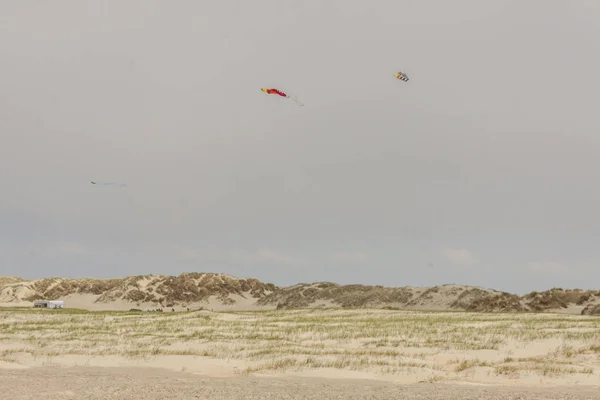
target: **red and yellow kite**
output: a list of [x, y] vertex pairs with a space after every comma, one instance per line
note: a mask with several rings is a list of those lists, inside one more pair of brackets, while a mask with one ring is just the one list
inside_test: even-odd
[[290, 99], [300, 106], [304, 105], [295, 98], [296, 97], [291, 97], [291, 96], [277, 89], [273, 88], [261, 88], [262, 91], [268, 94], [271, 94], [278, 95], [285, 98]]

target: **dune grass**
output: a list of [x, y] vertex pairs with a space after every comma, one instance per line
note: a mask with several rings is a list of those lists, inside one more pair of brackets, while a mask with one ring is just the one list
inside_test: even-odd
[[379, 374], [406, 374], [426, 372], [432, 381], [460, 379], [477, 370], [496, 376], [516, 377], [533, 374], [545, 377], [568, 375], [600, 375], [600, 318], [558, 314], [437, 312], [349, 309], [333, 309], [212, 313], [206, 311], [174, 313], [128, 312], [90, 312], [79, 310], [39, 310], [14, 308], [0, 310], [0, 361], [16, 363], [23, 354], [39, 357], [58, 357], [71, 355], [94, 356], [120, 356], [141, 359], [165, 356], [205, 357], [242, 362], [244, 373], [328, 368], [372, 372]]

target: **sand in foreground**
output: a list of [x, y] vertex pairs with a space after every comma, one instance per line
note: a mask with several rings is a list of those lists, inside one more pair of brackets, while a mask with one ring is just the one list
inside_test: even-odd
[[0, 399], [145, 399], [267, 399], [432, 399], [565, 400], [600, 399], [600, 319], [594, 317], [551, 314], [487, 314], [452, 312], [418, 312], [360, 309], [230, 312], [94, 312], [75, 310], [0, 309]]
[[0, 386], [3, 398], [14, 400], [34, 400], [93, 399], [111, 400], [120, 399], [168, 400], [191, 399], [230, 400], [243, 399], [278, 400], [284, 399], [327, 400], [379, 399], [444, 400], [590, 400], [600, 398], [600, 388], [538, 388], [452, 385], [425, 383], [421, 384], [399, 385], [387, 382], [312, 378], [262, 378], [243, 376], [224, 378], [208, 378], [188, 373], [149, 368], [109, 368], [81, 367], [59, 368], [40, 367], [20, 370], [0, 370]]

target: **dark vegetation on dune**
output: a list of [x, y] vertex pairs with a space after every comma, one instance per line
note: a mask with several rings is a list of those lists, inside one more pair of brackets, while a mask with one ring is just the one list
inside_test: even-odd
[[586, 315], [600, 315], [600, 304], [589, 304], [582, 310], [581, 314]]
[[[65, 279], [49, 278], [36, 281], [33, 286], [35, 293], [25, 298], [26, 301], [59, 298], [74, 294], [89, 294], [99, 296], [96, 302], [107, 303], [118, 300], [124, 300], [136, 303], [154, 303], [169, 307], [175, 304], [181, 304], [205, 301], [211, 296], [215, 296], [225, 304], [233, 304], [233, 300], [228, 297], [232, 294], [259, 298], [276, 289], [276, 285], [263, 283], [256, 279], [239, 279], [220, 274], [206, 273], [185, 273], [178, 276], [146, 275], [133, 276], [120, 279]], [[146, 285], [141, 285], [144, 280]]]
[[[302, 284], [280, 289], [258, 300], [257, 305], [275, 305], [279, 309], [288, 309], [303, 308], [316, 305], [324, 307], [332, 305], [344, 308], [359, 307], [381, 307], [389, 309], [409, 309], [420, 308], [424, 309], [436, 304], [436, 299], [442, 301], [440, 308], [481, 312], [541, 312], [554, 309], [565, 309], [572, 305], [584, 305], [600, 300], [600, 291], [568, 290], [556, 288], [543, 292], [533, 292], [521, 297], [515, 294], [473, 287], [456, 286], [442, 292], [442, 288], [446, 285], [429, 288], [420, 293], [409, 287], [392, 288], [380, 286], [354, 285], [341, 285], [325, 282], [310, 284]], [[588, 308], [587, 313], [595, 312]], [[600, 306], [597, 310], [600, 314]]]
[[570, 304], [583, 305], [590, 301], [600, 297], [600, 291], [589, 291], [576, 289], [574, 290], [567, 290], [559, 288], [554, 288], [544, 292], [532, 292], [522, 297], [533, 311], [542, 311], [548, 309], [552, 309], [567, 308]]
[[381, 286], [351, 285], [340, 285], [328, 282], [318, 282], [320, 283], [299, 285], [289, 288], [283, 288], [264, 297], [258, 300], [257, 305], [271, 305], [276, 304], [278, 308], [300, 308], [307, 307], [316, 302], [324, 300], [333, 302], [341, 307], [375, 307], [379, 306], [383, 303], [399, 303], [406, 304], [413, 296], [412, 292], [407, 288], [389, 288]]

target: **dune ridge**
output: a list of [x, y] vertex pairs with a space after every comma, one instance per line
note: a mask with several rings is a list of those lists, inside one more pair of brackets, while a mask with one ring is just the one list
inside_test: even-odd
[[390, 287], [354, 284], [344, 285], [328, 282], [303, 283], [287, 287], [281, 287], [252, 278], [239, 278], [224, 274], [190, 272], [176, 276], [164, 275], [141, 275], [110, 279], [90, 279], [48, 278], [28, 280], [17, 277], [0, 277], [0, 306], [30, 306], [33, 301], [40, 299], [54, 300], [59, 299], [65, 300], [65, 307], [92, 310], [121, 310], [133, 308], [169, 308], [174, 310], [203, 308], [219, 310], [225, 309], [234, 310], [324, 308], [374, 308], [416, 310], [507, 312], [558, 312], [572, 314], [600, 315], [600, 290], [587, 290], [554, 288], [541, 292], [532, 292], [522, 296], [487, 288], [453, 284], [448, 284], [431, 287]]

